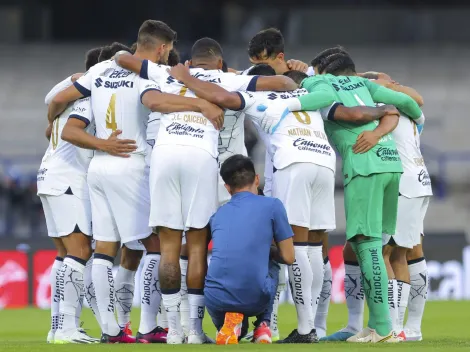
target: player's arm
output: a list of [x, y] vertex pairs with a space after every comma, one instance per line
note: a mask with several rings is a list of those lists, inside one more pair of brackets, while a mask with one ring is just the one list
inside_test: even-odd
[[274, 240], [276, 243], [279, 252], [278, 255], [278, 261], [285, 264], [290, 265], [294, 264], [295, 258], [293, 240], [293, 234], [291, 226], [289, 224], [286, 211], [280, 200], [275, 199], [273, 209], [273, 220]]
[[[294, 82], [291, 78], [281, 75], [274, 76], [255, 76], [256, 82], [254, 91], [290, 91], [298, 89], [298, 84]], [[251, 89], [246, 89], [249, 90]]]
[[353, 147], [353, 153], [365, 153], [371, 149], [379, 142], [381, 138], [390, 133], [397, 127], [399, 120], [399, 116], [395, 115], [387, 115], [381, 118], [378, 126], [372, 131], [365, 131], [360, 134], [357, 139], [356, 143]]
[[322, 117], [325, 119], [337, 121], [342, 121], [351, 123], [364, 124], [381, 118], [386, 115], [394, 115], [399, 116], [400, 114], [398, 110], [394, 106], [390, 105], [383, 105], [379, 107], [355, 106], [357, 107], [346, 107], [338, 103], [334, 103], [330, 108], [322, 109], [321, 110]]
[[50, 140], [52, 132], [53, 125], [50, 123], [49, 122], [47, 129], [46, 127], [45, 136], [48, 139], [46, 140]]
[[407, 95], [403, 93], [394, 91], [385, 87], [379, 85], [368, 80], [364, 80], [365, 83], [370, 92], [374, 102], [394, 105], [401, 111], [412, 119], [418, 124], [424, 124], [424, 117], [422, 117], [422, 112], [420, 108], [416, 102], [412, 98]]
[[68, 77], [54, 86], [48, 94], [46, 95], [45, 100], [45, 105], [49, 105], [53, 98], [60, 92], [71, 86], [77, 79], [83, 75], [82, 73], [77, 73], [70, 76]]
[[[115, 62], [121, 67], [125, 69], [133, 72], [137, 74], [140, 74], [142, 69], [142, 60], [139, 59], [134, 56], [128, 52], [123, 50], [116, 53], [114, 57]], [[147, 77], [142, 77], [145, 78], [149, 78]]]
[[424, 100], [422, 96], [413, 88], [401, 85], [398, 83], [391, 80], [377, 79], [379, 80], [374, 80], [374, 84], [375, 83], [390, 89], [394, 91], [403, 93], [407, 95], [413, 99], [420, 107], [424, 105]]

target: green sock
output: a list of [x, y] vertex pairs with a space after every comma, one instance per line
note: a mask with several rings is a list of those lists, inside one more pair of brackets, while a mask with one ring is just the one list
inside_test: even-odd
[[352, 243], [352, 247], [356, 254], [360, 265], [363, 278], [363, 287], [369, 310], [369, 327], [376, 330], [379, 335], [384, 336], [388, 335], [392, 329], [392, 324], [388, 304], [388, 278], [382, 254], [382, 244], [381, 239], [370, 237], [355, 243]]

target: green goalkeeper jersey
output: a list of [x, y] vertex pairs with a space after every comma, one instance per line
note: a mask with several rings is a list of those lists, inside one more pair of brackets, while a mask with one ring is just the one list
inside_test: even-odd
[[[302, 87], [306, 89], [310, 94], [299, 97], [303, 110], [316, 110], [330, 106], [335, 101], [349, 107], [361, 105], [374, 106], [379, 102], [394, 105], [409, 116], [418, 119], [421, 115], [421, 110], [414, 100], [402, 93], [396, 92], [376, 84], [366, 79], [356, 76], [335, 76], [329, 74], [315, 76], [305, 79], [302, 83]], [[401, 162], [395, 142], [391, 134], [382, 137], [377, 145], [366, 153], [356, 154], [351, 150], [361, 132], [374, 130], [378, 126], [378, 121], [360, 125], [341, 121], [335, 121], [332, 116], [323, 116], [325, 120], [325, 130], [331, 140], [336, 146], [343, 159], [343, 169], [344, 185], [346, 185], [357, 175], [366, 176], [377, 173], [394, 172], [403, 172]], [[335, 114], [332, 109], [328, 115]]]

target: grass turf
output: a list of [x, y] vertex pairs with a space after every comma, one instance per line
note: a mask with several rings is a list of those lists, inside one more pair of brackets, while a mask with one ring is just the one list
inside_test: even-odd
[[[343, 343], [320, 343], [314, 346], [306, 345], [265, 345], [243, 344], [236, 346], [190, 345], [169, 346], [165, 345], [65, 345], [49, 345], [45, 343], [50, 321], [49, 311], [31, 308], [16, 310], [0, 310], [0, 351], [23, 352], [48, 351], [61, 351], [66, 350], [71, 352], [92, 351], [117, 351], [128, 350], [137, 351], [150, 350], [155, 348], [174, 351], [185, 350], [195, 351], [228, 348], [239, 350], [259, 351], [271, 349], [280, 351], [341, 350], [347, 349], [352, 352], [371, 348], [376, 349], [387, 349], [387, 351], [407, 351], [411, 349], [415, 352], [423, 351], [470, 351], [470, 334], [467, 326], [470, 309], [470, 301], [450, 301], [448, 302], [428, 302], [425, 313], [422, 330], [424, 337], [424, 342], [403, 343], [399, 344], [359, 345]], [[280, 307], [279, 317], [281, 336], [287, 336], [296, 326], [296, 315], [294, 306], [285, 305]], [[328, 333], [332, 333], [344, 326], [346, 321], [347, 313], [345, 305], [337, 305], [331, 304], [328, 320]], [[82, 317], [90, 335], [99, 337], [99, 330], [90, 309], [84, 309]], [[207, 315], [204, 324], [206, 332], [211, 336], [215, 336], [215, 330]], [[135, 308], [132, 314], [133, 328], [135, 334], [138, 327], [139, 317], [139, 310]]]

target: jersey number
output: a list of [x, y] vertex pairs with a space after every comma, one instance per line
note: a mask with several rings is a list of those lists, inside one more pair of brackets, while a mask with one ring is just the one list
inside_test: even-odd
[[111, 129], [113, 132], [117, 130], [117, 125], [115, 115], [116, 95], [117, 94], [113, 94], [111, 97], [106, 114], [106, 127], [107, 129]]
[[[311, 122], [310, 116], [306, 112], [302, 111], [303, 112], [293, 112], [294, 115], [299, 122], [304, 124], [309, 125]], [[301, 116], [302, 114], [303, 116], [303, 117]]]
[[58, 137], [59, 131], [59, 120], [58, 118], [53, 121], [53, 123], [51, 137], [53, 150], [55, 150], [58, 144], [59, 135]]

